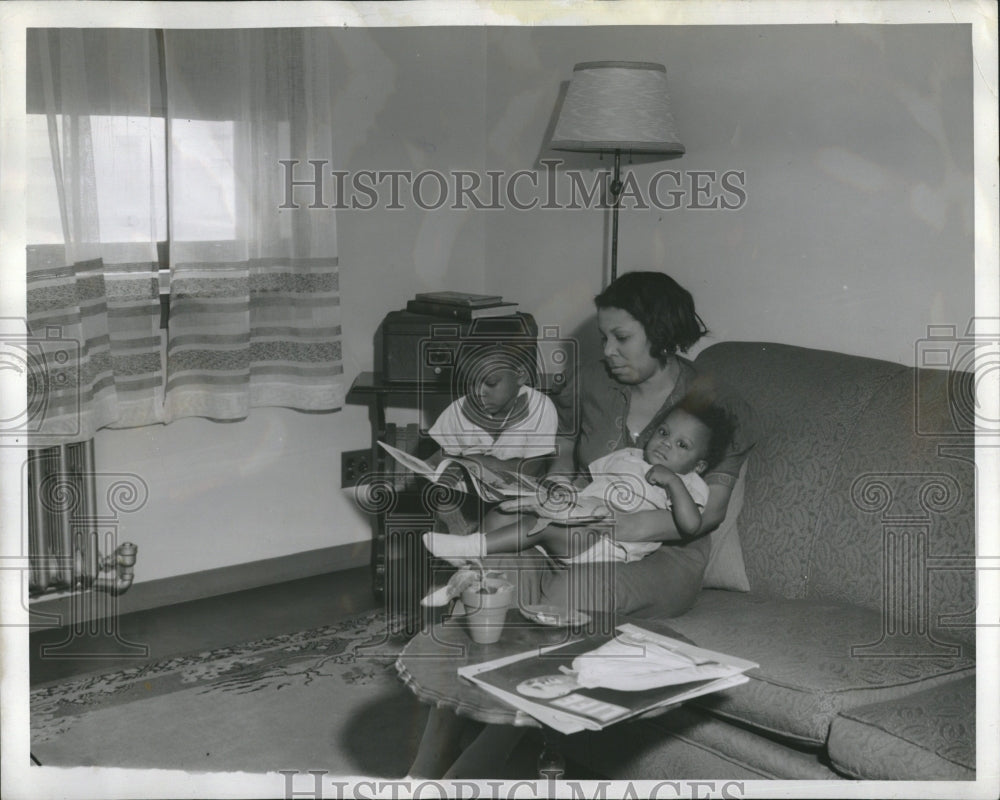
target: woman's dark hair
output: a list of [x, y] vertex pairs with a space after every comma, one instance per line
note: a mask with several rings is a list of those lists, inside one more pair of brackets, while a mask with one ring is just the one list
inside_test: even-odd
[[696, 312], [692, 295], [669, 276], [663, 273], [648, 271], [637, 271], [622, 274], [594, 299], [598, 309], [619, 308], [629, 313], [642, 325], [650, 342], [651, 355], [663, 363], [679, 350], [685, 352], [709, 331]]
[[691, 392], [680, 400], [671, 410], [679, 409], [693, 416], [703, 423], [710, 431], [709, 447], [705, 457], [708, 471], [721, 462], [732, 442], [735, 428], [732, 418], [726, 409], [714, 402], [705, 393]]

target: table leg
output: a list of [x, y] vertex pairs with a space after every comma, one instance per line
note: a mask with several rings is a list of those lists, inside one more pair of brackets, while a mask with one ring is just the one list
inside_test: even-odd
[[525, 728], [508, 725], [495, 725], [487, 724], [473, 741], [460, 755], [442, 777], [451, 780], [481, 779], [502, 776], [508, 768], [508, 758], [525, 733]]
[[462, 731], [469, 724], [468, 720], [459, 717], [450, 710], [432, 707], [429, 712], [424, 731], [415, 757], [408, 774], [411, 778], [435, 779], [440, 778], [461, 754], [459, 742]]
[[548, 780], [559, 780], [565, 773], [565, 760], [562, 754], [557, 733], [550, 728], [544, 727], [542, 733], [543, 737], [542, 748], [537, 760], [537, 766], [539, 777]]

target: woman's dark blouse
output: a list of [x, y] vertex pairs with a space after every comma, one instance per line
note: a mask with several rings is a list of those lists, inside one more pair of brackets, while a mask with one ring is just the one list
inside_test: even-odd
[[[710, 375], [699, 373], [694, 364], [687, 359], [679, 358], [681, 370], [674, 388], [654, 417], [634, 439], [628, 431], [627, 423], [632, 387], [618, 382], [611, 377], [602, 362], [593, 363], [578, 373], [579, 380], [568, 380], [563, 391], [552, 397], [559, 413], [559, 435], [575, 438], [574, 462], [577, 470], [583, 472], [591, 462], [615, 450], [627, 447], [644, 447], [656, 429], [672, 408], [690, 391], [705, 392], [713, 401], [727, 410], [734, 425], [733, 439], [723, 460], [704, 476], [706, 483], [734, 486], [742, 464], [756, 440], [753, 420], [749, 407], [737, 394]], [[573, 402], [574, 388], [579, 401]]]

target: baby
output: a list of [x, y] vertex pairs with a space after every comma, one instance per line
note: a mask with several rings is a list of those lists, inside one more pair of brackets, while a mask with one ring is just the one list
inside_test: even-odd
[[515, 552], [541, 545], [549, 554], [571, 563], [586, 561], [637, 561], [659, 548], [660, 542], [617, 542], [606, 534], [594, 541], [594, 528], [586, 529], [590, 536], [581, 536], [579, 526], [571, 527], [575, 521], [652, 509], [670, 510], [677, 530], [683, 536], [695, 535], [701, 526], [701, 513], [708, 496], [708, 487], [700, 476], [722, 458], [732, 436], [732, 424], [724, 410], [716, 406], [701, 404], [691, 397], [684, 399], [666, 415], [643, 450], [636, 448], [620, 449], [589, 464], [592, 482], [581, 491], [578, 500], [566, 513], [538, 518], [530, 515], [490, 532], [457, 536], [435, 533], [424, 534], [424, 544], [435, 555], [458, 565], [489, 554]]

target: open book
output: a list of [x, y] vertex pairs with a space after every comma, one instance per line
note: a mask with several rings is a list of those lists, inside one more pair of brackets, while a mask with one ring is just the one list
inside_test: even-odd
[[[514, 497], [527, 497], [536, 495], [540, 487], [536, 480], [512, 470], [487, 467], [474, 459], [458, 456], [449, 456], [443, 459], [436, 468], [420, 458], [380, 441], [379, 445], [403, 466], [435, 483], [439, 483], [445, 470], [453, 464], [461, 467], [473, 489], [486, 501], [495, 502]], [[468, 486], [464, 481], [457, 484], [453, 488], [463, 492], [469, 492]]]
[[754, 662], [707, 650], [628, 624], [622, 624], [614, 637], [591, 635], [565, 643], [459, 668], [458, 673], [483, 689], [558, 731], [568, 734], [586, 729], [597, 730], [657, 708], [678, 704], [696, 697], [742, 684], [748, 680], [743, 672], [758, 666]]

